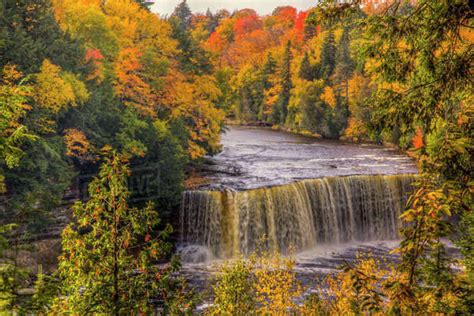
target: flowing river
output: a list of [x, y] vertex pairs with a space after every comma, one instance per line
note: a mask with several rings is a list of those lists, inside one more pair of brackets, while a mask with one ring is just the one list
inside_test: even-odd
[[314, 275], [333, 271], [343, 261], [354, 259], [357, 251], [370, 251], [374, 254], [387, 255], [387, 250], [395, 247], [400, 225], [399, 217], [410, 191], [417, 170], [412, 160], [398, 150], [367, 144], [353, 144], [309, 138], [264, 128], [232, 127], [222, 137], [223, 149], [221, 153], [208, 159], [203, 174], [210, 179], [210, 184], [184, 193], [180, 215], [180, 250], [186, 272], [197, 282], [205, 283], [212, 273], [215, 262], [241, 254], [247, 255], [262, 245], [285, 253], [290, 247], [297, 250], [297, 271], [311, 279]]

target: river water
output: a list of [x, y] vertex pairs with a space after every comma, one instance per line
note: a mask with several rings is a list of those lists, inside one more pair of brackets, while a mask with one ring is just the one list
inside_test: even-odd
[[184, 270], [193, 283], [201, 289], [207, 288], [217, 265], [223, 260], [252, 253], [265, 237], [264, 246], [285, 253], [291, 247], [297, 250], [296, 258], [298, 275], [306, 283], [332, 272], [343, 262], [355, 260], [356, 253], [369, 251], [376, 256], [386, 256], [396, 260], [388, 251], [396, 246], [400, 224], [398, 217], [402, 211], [415, 179], [416, 167], [411, 159], [398, 150], [367, 144], [354, 144], [309, 138], [264, 128], [240, 127], [231, 127], [222, 137], [222, 153], [208, 158], [203, 174], [210, 179], [210, 184], [184, 193], [180, 218], [181, 243], [179, 248], [184, 264]]
[[401, 152], [397, 150], [370, 144], [355, 144], [336, 141], [316, 139], [265, 128], [253, 127], [240, 127], [234, 126], [228, 128], [227, 132], [223, 134], [222, 139], [223, 151], [216, 156], [209, 158], [206, 166], [207, 176], [213, 180], [210, 189], [219, 189], [228, 188], [241, 190], [285, 184], [304, 179], [312, 179], [330, 176], [365, 175], [378, 174], [410, 174], [418, 172], [412, 160]]

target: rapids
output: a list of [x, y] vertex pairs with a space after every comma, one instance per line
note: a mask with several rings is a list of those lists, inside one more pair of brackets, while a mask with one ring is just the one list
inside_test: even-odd
[[265, 128], [245, 127], [231, 127], [222, 137], [223, 150], [218, 155], [208, 158], [205, 167], [206, 174], [212, 182], [206, 189], [215, 190], [242, 190], [286, 184], [305, 179], [313, 179], [331, 176], [407, 174], [412, 174], [418, 172], [411, 159], [398, 150], [370, 144], [355, 144], [338, 141], [324, 140], [306, 137]]

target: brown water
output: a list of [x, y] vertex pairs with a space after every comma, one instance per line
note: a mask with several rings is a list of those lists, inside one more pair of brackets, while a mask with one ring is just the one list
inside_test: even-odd
[[304, 179], [312, 179], [330, 176], [365, 175], [382, 174], [412, 174], [417, 172], [414, 162], [400, 151], [369, 144], [355, 144], [310, 138], [265, 128], [249, 127], [231, 127], [222, 137], [223, 149], [221, 153], [209, 159], [206, 168], [207, 174], [212, 180], [212, 184], [208, 189], [225, 189], [240, 190], [286, 184]]

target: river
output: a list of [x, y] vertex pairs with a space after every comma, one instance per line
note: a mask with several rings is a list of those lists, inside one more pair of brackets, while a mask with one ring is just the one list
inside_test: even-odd
[[355, 144], [329, 140], [322, 140], [293, 134], [265, 128], [231, 126], [222, 137], [223, 149], [221, 153], [208, 159], [206, 175], [212, 179], [211, 189], [226, 189], [243, 190], [262, 187], [266, 187], [285, 184], [304, 179], [312, 179], [330, 176], [365, 175], [382, 174], [412, 174], [418, 172], [411, 159], [398, 150], [370, 144]]
[[411, 191], [417, 170], [412, 160], [397, 150], [371, 144], [355, 144], [310, 138], [264, 128], [244, 127], [230, 127], [222, 138], [223, 151], [217, 155], [208, 158], [203, 175], [210, 179], [210, 184], [184, 193], [180, 215], [180, 228], [181, 240], [179, 249], [184, 263], [184, 271], [197, 286], [205, 288], [214, 271], [217, 263], [241, 254], [248, 255], [261, 245], [278, 250], [284, 255], [290, 247], [296, 249], [297, 271], [303, 280], [310, 280], [335, 270], [342, 262], [354, 260], [358, 251], [369, 251], [377, 256], [389, 256], [388, 251], [396, 246], [400, 225], [399, 216]]

